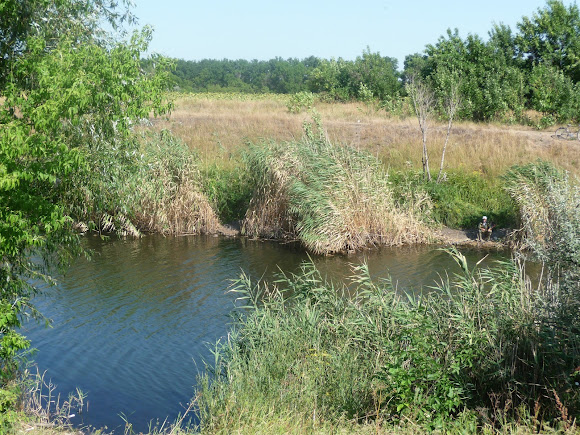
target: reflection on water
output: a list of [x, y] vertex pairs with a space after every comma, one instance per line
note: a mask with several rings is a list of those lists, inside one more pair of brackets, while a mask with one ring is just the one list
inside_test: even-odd
[[[254, 278], [271, 279], [278, 271], [295, 272], [309, 256], [294, 245], [215, 237], [177, 237], [148, 236], [138, 240], [112, 240], [103, 242], [98, 237], [87, 237], [86, 244], [94, 253], [92, 260], [78, 259], [59, 281], [58, 287], [48, 288], [34, 300], [41, 313], [53, 320], [52, 329], [30, 322], [24, 332], [38, 351], [35, 358], [41, 372], [45, 370], [64, 396], [78, 388], [88, 394], [89, 408], [75, 423], [97, 427], [123, 428], [123, 414], [137, 431], [146, 429], [151, 420], [176, 419], [194, 394], [195, 379], [205, 360], [212, 361], [207, 345], [227, 334], [229, 314], [234, 305], [235, 296], [227, 292], [228, 284], [244, 270]], [[420, 289], [423, 285], [432, 285], [446, 270], [456, 273], [459, 269], [449, 255], [432, 247], [419, 246], [376, 250], [350, 256], [312, 257], [323, 274], [334, 280], [350, 275], [350, 265], [367, 261], [371, 275], [378, 279], [391, 275], [400, 288]], [[473, 265], [487, 254], [480, 251], [466, 251], [467, 260]], [[484, 264], [507, 254], [490, 253]]]

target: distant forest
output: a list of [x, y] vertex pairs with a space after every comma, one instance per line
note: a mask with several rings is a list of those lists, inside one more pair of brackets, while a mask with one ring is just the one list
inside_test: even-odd
[[367, 49], [355, 60], [333, 59], [322, 59], [312, 56], [301, 60], [276, 58], [268, 61], [251, 60], [203, 60], [197, 61], [177, 60], [174, 75], [174, 89], [187, 92], [228, 92], [293, 94], [303, 92], [315, 93], [320, 98], [337, 101], [372, 100], [393, 111], [407, 94], [405, 85], [412, 81], [424, 84], [433, 94], [438, 105], [442, 105], [453, 90], [457, 89], [461, 103], [457, 116], [462, 119], [481, 121], [525, 121], [529, 109], [542, 114], [541, 122], [547, 126], [559, 121], [580, 120], [580, 14], [577, 4], [566, 6], [560, 0], [549, 0], [529, 17], [525, 16], [517, 23], [517, 32], [503, 24], [495, 24], [489, 32], [487, 40], [473, 34], [461, 37], [457, 29], [450, 30], [435, 43], [427, 45], [423, 53], [407, 55], [401, 70], [395, 59]]

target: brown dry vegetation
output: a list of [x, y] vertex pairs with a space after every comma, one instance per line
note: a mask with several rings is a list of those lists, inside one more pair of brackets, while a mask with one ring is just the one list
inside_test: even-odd
[[[289, 112], [286, 105], [288, 100], [287, 96], [271, 95], [192, 94], [178, 96], [175, 103], [175, 109], [169, 118], [155, 121], [155, 129], [168, 129], [197, 151], [205, 162], [229, 159], [244, 147], [246, 143], [267, 140], [280, 142], [302, 138], [302, 122], [311, 119], [306, 112], [295, 114]], [[512, 165], [528, 163], [539, 158], [550, 161], [576, 175], [580, 174], [580, 144], [576, 141], [561, 141], [553, 137], [553, 131], [537, 131], [529, 127], [463, 122], [454, 124], [446, 156], [446, 168], [456, 168], [494, 176], [502, 173]], [[366, 150], [377, 156], [389, 169], [421, 168], [421, 139], [417, 121], [414, 117], [392, 117], [383, 110], [370, 109], [359, 103], [330, 103], [316, 102], [315, 107], [320, 114], [330, 142], [346, 144]], [[432, 122], [428, 135], [428, 143], [432, 172], [438, 169], [441, 151], [445, 138], [446, 122]]]

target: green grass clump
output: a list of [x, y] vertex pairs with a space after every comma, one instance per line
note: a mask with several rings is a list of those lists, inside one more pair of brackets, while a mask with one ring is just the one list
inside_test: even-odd
[[516, 225], [517, 215], [517, 209], [515, 203], [506, 191], [503, 180], [499, 177], [493, 178], [486, 177], [477, 172], [469, 173], [458, 171], [448, 171], [444, 180], [439, 183], [427, 181], [423, 179], [422, 173], [413, 171], [393, 171], [390, 175], [390, 179], [394, 186], [394, 190], [399, 201], [405, 202], [410, 192], [423, 192], [429, 197], [433, 204], [431, 216], [434, 221], [452, 228], [476, 228], [483, 215], [487, 215], [489, 220], [500, 227], [512, 228]]
[[549, 425], [566, 429], [574, 428], [574, 417], [580, 410], [580, 391], [575, 384], [576, 368], [580, 363], [580, 320], [558, 319], [547, 302], [562, 296], [555, 284], [534, 288], [517, 262], [509, 261], [487, 269], [471, 269], [461, 254], [452, 252], [462, 270], [452, 281], [444, 280], [428, 293], [417, 296], [397, 291], [390, 281], [376, 283], [371, 280], [366, 266], [355, 266], [350, 288], [326, 281], [311, 263], [306, 263], [298, 274], [283, 275], [272, 285], [254, 284], [244, 275], [233, 288], [247, 302], [226, 341], [216, 344], [211, 372], [200, 379], [198, 400], [202, 432], [252, 432], [261, 421], [292, 421], [304, 430], [313, 431], [333, 425], [338, 432], [342, 422], [388, 431], [410, 422], [421, 431], [454, 429], [459, 422], [463, 431], [475, 432], [479, 426], [490, 431], [525, 424], [533, 431], [544, 430]]
[[200, 171], [203, 191], [212, 205], [222, 223], [227, 223], [235, 221], [239, 221], [244, 218], [250, 202], [254, 188], [254, 183], [245, 164], [241, 162], [232, 161], [227, 163], [218, 163], [214, 162], [200, 167]]

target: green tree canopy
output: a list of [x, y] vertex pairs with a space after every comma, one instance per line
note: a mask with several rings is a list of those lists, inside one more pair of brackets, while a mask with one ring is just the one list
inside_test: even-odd
[[580, 10], [575, 3], [567, 7], [559, 0], [548, 0], [545, 7], [539, 9], [530, 17], [524, 17], [518, 25], [519, 33], [515, 38], [515, 42], [520, 54], [525, 60], [530, 70], [535, 65], [542, 63], [552, 65], [562, 71], [575, 82], [580, 82]]
[[[112, 149], [125, 153], [131, 152], [131, 130], [133, 125], [153, 112], [162, 112], [168, 109], [162, 97], [168, 73], [166, 60], [157, 56], [151, 60], [152, 68], [146, 72], [141, 67], [141, 55], [147, 48], [151, 35], [149, 28], [134, 32], [130, 38], [116, 41], [100, 27], [106, 22], [118, 26], [127, 15], [99, 0], [17, 1], [10, 0], [1, 4], [2, 32], [0, 36], [3, 67], [0, 84], [0, 390], [14, 373], [16, 353], [29, 345], [16, 331], [24, 314], [32, 312], [29, 301], [34, 289], [31, 279], [46, 278], [51, 266], [61, 264], [77, 246], [77, 239], [72, 230], [72, 221], [61, 201], [64, 186], [71, 186], [67, 181], [81, 173], [91, 173], [93, 177], [108, 176], [92, 172], [96, 169], [87, 165], [88, 158]], [[17, 14], [26, 11], [25, 20], [19, 21]]]

